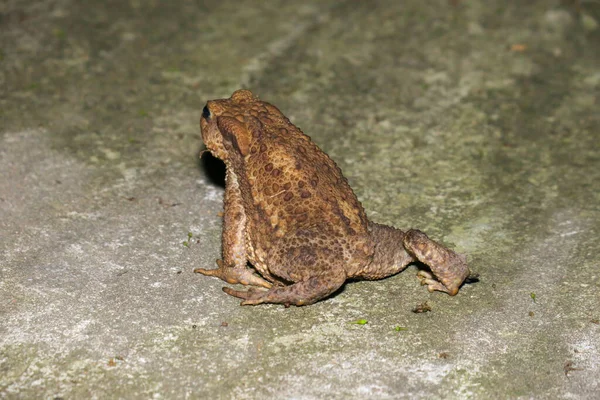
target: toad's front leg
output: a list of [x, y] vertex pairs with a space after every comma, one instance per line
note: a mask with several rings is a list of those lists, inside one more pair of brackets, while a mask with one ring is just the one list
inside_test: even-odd
[[215, 276], [229, 283], [234, 284], [239, 283], [245, 285], [261, 286], [267, 288], [272, 286], [269, 282], [254, 273], [251, 269], [247, 268], [246, 243], [246, 215], [243, 206], [242, 199], [236, 176], [227, 169], [224, 205], [223, 230], [222, 236], [223, 260], [217, 260], [218, 268], [209, 270], [201, 268], [194, 269], [194, 272], [209, 276]]

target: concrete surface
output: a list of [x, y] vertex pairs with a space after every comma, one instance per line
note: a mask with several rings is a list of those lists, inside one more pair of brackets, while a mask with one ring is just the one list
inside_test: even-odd
[[[0, 7], [0, 398], [221, 398], [225, 399], [408, 398], [600, 398], [600, 3], [591, 1], [301, 1], [238, 2], [234, 1], [145, 1], [3, 0]], [[417, 227], [469, 256], [471, 268], [480, 274], [480, 282], [464, 286], [456, 297], [427, 292], [415, 279], [416, 266], [384, 281], [351, 283], [333, 298], [305, 308], [273, 306], [244, 307], [221, 291], [222, 281], [192, 274], [193, 267], [212, 267], [220, 252], [223, 165], [210, 158], [200, 162], [199, 112], [207, 99], [226, 97], [242, 86], [278, 106], [338, 162], [372, 219], [402, 227]], [[413, 314], [412, 309], [427, 300], [433, 311]]]

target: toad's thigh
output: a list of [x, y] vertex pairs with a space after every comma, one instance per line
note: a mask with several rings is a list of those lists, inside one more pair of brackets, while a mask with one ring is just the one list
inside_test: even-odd
[[344, 268], [344, 253], [341, 245], [335, 240], [324, 238], [325, 239], [308, 240], [304, 237], [300, 236], [285, 237], [278, 241], [269, 253], [268, 262], [268, 268], [271, 273], [288, 281], [293, 282], [305, 281], [312, 277], [331, 274], [333, 272], [341, 272]]

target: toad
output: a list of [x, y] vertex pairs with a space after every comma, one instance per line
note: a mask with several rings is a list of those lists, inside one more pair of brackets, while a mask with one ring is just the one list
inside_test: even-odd
[[208, 101], [202, 112], [200, 122], [202, 137], [207, 150], [225, 163], [226, 171], [222, 238], [222, 260], [217, 260], [217, 269], [196, 268], [194, 272], [219, 278], [231, 284], [250, 285], [248, 290], [223, 289], [227, 294], [243, 299], [242, 306], [269, 303], [300, 306], [312, 304], [331, 295], [349, 279], [380, 279], [396, 274], [413, 262], [419, 261], [428, 266], [431, 272], [420, 270], [417, 276], [430, 292], [441, 291], [454, 296], [469, 273], [465, 257], [428, 238], [427, 234], [415, 229], [405, 231], [369, 221], [361, 204], [334, 161], [274, 106], [259, 99], [248, 90], [237, 90], [230, 98]]

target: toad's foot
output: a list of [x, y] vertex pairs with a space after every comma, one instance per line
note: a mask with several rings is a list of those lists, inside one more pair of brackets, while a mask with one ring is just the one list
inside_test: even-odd
[[243, 299], [240, 305], [257, 305], [263, 303], [271, 303], [284, 304], [285, 306], [294, 305], [299, 306], [312, 304], [336, 291], [344, 282], [346, 278], [344, 274], [330, 274], [324, 276], [312, 277], [305, 281], [301, 281], [287, 286], [274, 286], [270, 290], [264, 291], [254, 289], [250, 289], [246, 291], [240, 291], [225, 287], [222, 290], [228, 294]]
[[430, 292], [437, 291], [446, 292], [452, 296], [458, 293], [460, 286], [470, 273], [466, 263], [466, 257], [455, 252], [447, 248], [428, 238], [426, 234], [418, 230], [412, 229], [405, 233], [403, 241], [404, 246], [407, 251], [416, 258], [430, 267], [433, 275], [423, 271], [418, 274], [421, 284], [426, 285]]
[[193, 273], [199, 273], [204, 275], [217, 277], [231, 284], [237, 284], [237, 283], [245, 285], [259, 286], [267, 288], [271, 288], [272, 284], [254, 273], [249, 269], [245, 267], [229, 267], [224, 264], [222, 260], [216, 260], [218, 267], [219, 268], [210, 270], [199, 268], [194, 269]]
[[421, 269], [417, 274], [417, 278], [419, 279], [421, 285], [424, 286], [426, 285], [429, 292], [438, 291], [448, 292], [447, 288], [430, 273]]

